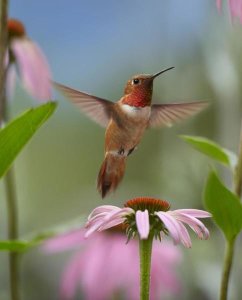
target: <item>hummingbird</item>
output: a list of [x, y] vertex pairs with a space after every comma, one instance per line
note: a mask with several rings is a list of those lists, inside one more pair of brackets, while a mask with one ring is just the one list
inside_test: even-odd
[[81, 111], [94, 121], [106, 129], [105, 136], [105, 156], [98, 175], [97, 182], [97, 188], [103, 198], [110, 192], [115, 190], [124, 176], [127, 157], [136, 149], [142, 138], [146, 129], [159, 127], [170, 126], [198, 112], [207, 106], [207, 102], [174, 103], [172, 104], [152, 104], [153, 80], [165, 72], [175, 67], [170, 67], [152, 75], [142, 74], [133, 76], [126, 84], [123, 95], [119, 101], [114, 102], [76, 90], [61, 84], [53, 82], [54, 86], [75, 104], [78, 106]]

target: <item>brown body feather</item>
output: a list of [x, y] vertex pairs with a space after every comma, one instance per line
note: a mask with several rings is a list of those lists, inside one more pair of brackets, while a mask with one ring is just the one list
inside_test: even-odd
[[115, 155], [111, 153], [107, 153], [101, 167], [98, 175], [97, 186], [98, 191], [99, 191], [103, 198], [110, 192], [115, 190], [122, 179], [124, 175], [126, 162], [126, 157], [119, 155]]
[[119, 102], [115, 104], [114, 110], [115, 112], [107, 128], [105, 136], [105, 158], [98, 175], [97, 187], [102, 196], [105, 197], [109, 192], [114, 191], [123, 178], [127, 156], [131, 154], [135, 148], [140, 142], [145, 130], [146, 130], [150, 114], [150, 107], [132, 109], [128, 108], [131, 112], [127, 113], [122, 107], [122, 104]]

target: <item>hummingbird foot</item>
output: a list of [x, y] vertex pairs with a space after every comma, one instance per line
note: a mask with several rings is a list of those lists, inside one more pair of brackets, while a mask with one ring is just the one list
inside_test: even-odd
[[133, 148], [129, 150], [127, 155], [128, 157], [131, 153], [132, 154], [133, 151], [137, 149], [137, 146], [134, 146]]
[[125, 150], [122, 146], [118, 151], [118, 154], [122, 156], [125, 154]]
[[128, 155], [132, 154], [133, 151], [136, 150], [137, 146], [134, 146], [134, 147], [128, 150], [126, 150], [122, 147], [118, 150], [117, 154], [121, 156], [130, 156]]

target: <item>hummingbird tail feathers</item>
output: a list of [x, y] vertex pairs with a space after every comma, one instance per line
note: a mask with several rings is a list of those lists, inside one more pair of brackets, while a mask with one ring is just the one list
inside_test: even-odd
[[109, 153], [107, 153], [101, 167], [98, 175], [97, 184], [97, 188], [103, 198], [110, 192], [115, 190], [122, 179], [124, 175], [125, 169], [126, 158], [125, 156]]

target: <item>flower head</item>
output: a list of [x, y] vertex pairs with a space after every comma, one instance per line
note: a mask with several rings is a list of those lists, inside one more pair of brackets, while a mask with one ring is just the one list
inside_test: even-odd
[[[72, 255], [63, 272], [60, 287], [61, 299], [73, 299], [79, 287], [83, 294], [86, 300], [104, 300], [113, 299], [114, 295], [122, 294], [126, 299], [139, 300], [139, 269], [138, 244], [137, 238], [131, 241], [128, 246], [126, 243], [126, 237], [124, 228], [120, 227], [113, 227], [113, 228], [98, 234], [94, 234], [88, 239], [84, 239], [85, 229], [80, 229], [49, 239], [43, 246], [44, 251], [48, 253], [54, 253], [76, 248], [76, 252]], [[176, 269], [181, 261], [181, 252], [169, 242], [164, 242], [162, 248], [156, 240], [153, 244], [153, 254], [151, 264], [151, 300], [160, 299], [165, 299], [169, 294], [172, 298], [180, 292], [180, 281], [176, 272]]]
[[[234, 18], [238, 17], [241, 23], [242, 23], [242, 0], [228, 0], [229, 7], [231, 16]], [[219, 11], [220, 9], [221, 11], [222, 4], [222, 0], [216, 0], [217, 6]]]
[[7, 80], [9, 92], [13, 89], [15, 83], [15, 79], [16, 67], [22, 84], [28, 93], [35, 98], [42, 100], [49, 100], [51, 97], [51, 85], [50, 81], [51, 77], [50, 70], [46, 59], [43, 53], [36, 43], [35, 43], [26, 36], [26, 32], [23, 24], [19, 20], [13, 19], [8, 19], [8, 38], [7, 75]]
[[87, 230], [85, 235], [86, 237], [90, 236], [93, 232], [105, 230], [119, 224], [126, 224], [128, 239], [134, 237], [138, 232], [140, 239], [147, 239], [150, 233], [152, 234], [157, 238], [161, 239], [161, 235], [168, 234], [171, 236], [175, 244], [182, 243], [185, 247], [190, 248], [192, 244], [188, 231], [184, 224], [188, 225], [197, 235], [201, 239], [207, 239], [209, 236], [209, 231], [201, 221], [196, 218], [206, 218], [211, 217], [211, 214], [205, 211], [194, 209], [180, 209], [172, 211], [169, 211], [170, 205], [167, 201], [151, 198], [138, 198], [127, 201], [123, 208], [109, 205], [100, 206], [94, 209], [88, 218], [86, 225]]

